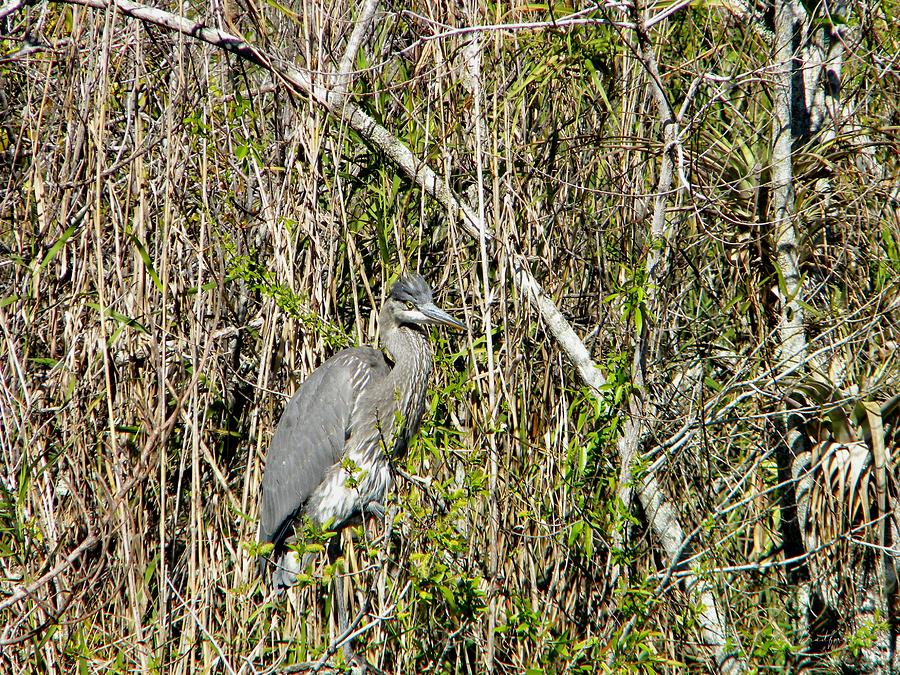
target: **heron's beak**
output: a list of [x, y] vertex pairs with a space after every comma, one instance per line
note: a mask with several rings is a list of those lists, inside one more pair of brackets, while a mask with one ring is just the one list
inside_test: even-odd
[[466, 325], [458, 321], [432, 303], [429, 303], [418, 307], [419, 311], [427, 318], [427, 323], [434, 325], [442, 325], [452, 327], [462, 331], [466, 329]]

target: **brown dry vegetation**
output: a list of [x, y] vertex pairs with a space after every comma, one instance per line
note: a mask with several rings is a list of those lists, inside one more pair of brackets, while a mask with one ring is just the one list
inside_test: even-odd
[[[349, 95], [477, 208], [480, 188], [491, 239], [484, 254], [458, 221], [397, 170], [387, 156], [313, 101], [258, 66], [200, 42], [109, 10], [40, 2], [0, 19], [0, 137], [0, 669], [9, 672], [264, 672], [326, 657], [338, 665], [329, 578], [341, 571], [358, 632], [356, 649], [383, 672], [577, 672], [715, 668], [702, 646], [697, 598], [679, 582], [688, 564], [665, 556], [638, 500], [630, 514], [621, 507], [619, 440], [633, 400], [648, 401], [634, 476], [654, 473], [688, 537], [682, 557], [711, 590], [740, 657], [756, 668], [796, 668], [809, 646], [801, 596], [810, 571], [800, 540], [788, 541], [794, 498], [781, 413], [787, 384], [778, 378], [778, 325], [786, 288], [776, 266], [770, 198], [774, 54], [765, 28], [726, 8], [693, 7], [656, 22], [649, 34], [667, 98], [681, 119], [665, 237], [655, 241], [649, 229], [666, 144], [635, 30], [601, 23], [485, 32], [482, 37], [480, 92], [466, 66], [470, 36], [444, 27], [551, 20], [573, 8], [471, 3], [471, 11], [428, 1], [381, 8], [357, 58]], [[435, 334], [437, 366], [423, 428], [402, 467], [390, 542], [371, 545], [384, 528], [374, 522], [345, 535], [346, 560], [282, 599], [268, 597], [254, 574], [257, 497], [267, 445], [284, 402], [308, 373], [339, 348], [375, 339], [374, 314], [389, 283], [403, 269], [419, 269], [436, 288], [436, 299], [470, 326], [466, 335]], [[817, 405], [886, 400], [897, 391], [899, 273], [897, 4], [852, 9], [843, 66], [842, 111], [825, 123], [836, 135], [797, 138], [792, 159], [809, 363], [850, 396], [806, 405], [806, 420], [820, 420]], [[354, 25], [357, 3], [306, 1], [291, 6], [245, 2], [166, 4], [165, 8], [237, 34], [329, 86]], [[599, 399], [586, 389], [513, 276], [520, 258], [589, 346], [608, 383]], [[852, 658], [885, 631], [880, 614], [827, 644], [838, 660]], [[632, 391], [634, 344], [647, 348], [646, 383]], [[652, 251], [664, 250], [663, 275], [648, 281], [645, 264]], [[611, 8], [586, 15], [626, 22], [631, 14]]]

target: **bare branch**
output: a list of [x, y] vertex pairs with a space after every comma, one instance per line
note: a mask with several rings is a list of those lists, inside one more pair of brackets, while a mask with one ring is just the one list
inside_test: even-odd
[[598, 366], [593, 360], [585, 344], [577, 335], [563, 314], [546, 294], [527, 268], [527, 261], [521, 256], [508, 251], [507, 255], [515, 272], [516, 282], [522, 292], [526, 294], [539, 313], [560, 347], [577, 370], [582, 381], [599, 397], [602, 393], [602, 387], [606, 384], [606, 380]]
[[356, 24], [350, 37], [344, 54], [340, 62], [335, 81], [334, 93], [346, 97], [353, 68], [353, 64], [363, 41], [369, 31], [379, 4], [379, 0], [366, 0], [361, 10]]
[[791, 0], [782, 0], [776, 4], [776, 65], [773, 126], [772, 181], [771, 189], [775, 231], [776, 263], [780, 278], [783, 296], [779, 332], [779, 360], [785, 369], [794, 371], [805, 359], [807, 350], [803, 319], [804, 313], [801, 301], [801, 286], [798, 253], [798, 237], [795, 223], [792, 160], [793, 125], [792, 104], [794, 14]]

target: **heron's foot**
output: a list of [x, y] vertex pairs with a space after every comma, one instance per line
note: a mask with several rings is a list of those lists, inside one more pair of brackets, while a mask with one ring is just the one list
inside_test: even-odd
[[379, 546], [390, 539], [394, 522], [396, 518], [398, 510], [395, 504], [386, 509], [383, 503], [377, 502], [372, 502], [366, 510], [378, 517], [381, 521], [383, 525], [383, 530], [381, 534], [369, 542], [369, 546], [375, 547]]
[[367, 504], [365, 508], [366, 512], [376, 517], [383, 522], [385, 519], [385, 515], [386, 511], [383, 503], [379, 502], [372, 501]]
[[312, 561], [312, 554], [306, 554], [301, 557], [296, 551], [286, 551], [275, 563], [275, 569], [272, 576], [272, 588], [278, 592], [282, 593], [296, 584], [298, 575], [305, 571], [307, 567]]
[[361, 659], [355, 655], [348, 661], [351, 669], [350, 671], [352, 675], [366, 675], [369, 671], [369, 664], [365, 659]]

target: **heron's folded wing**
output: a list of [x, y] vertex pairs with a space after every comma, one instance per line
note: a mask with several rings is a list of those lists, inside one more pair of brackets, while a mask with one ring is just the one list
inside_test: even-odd
[[390, 370], [382, 354], [373, 348], [362, 347], [342, 351], [314, 371], [288, 403], [279, 422], [268, 453], [262, 487], [260, 541], [280, 544], [288, 535], [294, 517], [323, 479], [327, 470], [340, 461], [349, 431], [351, 419], [360, 393], [376, 379], [385, 375]]

